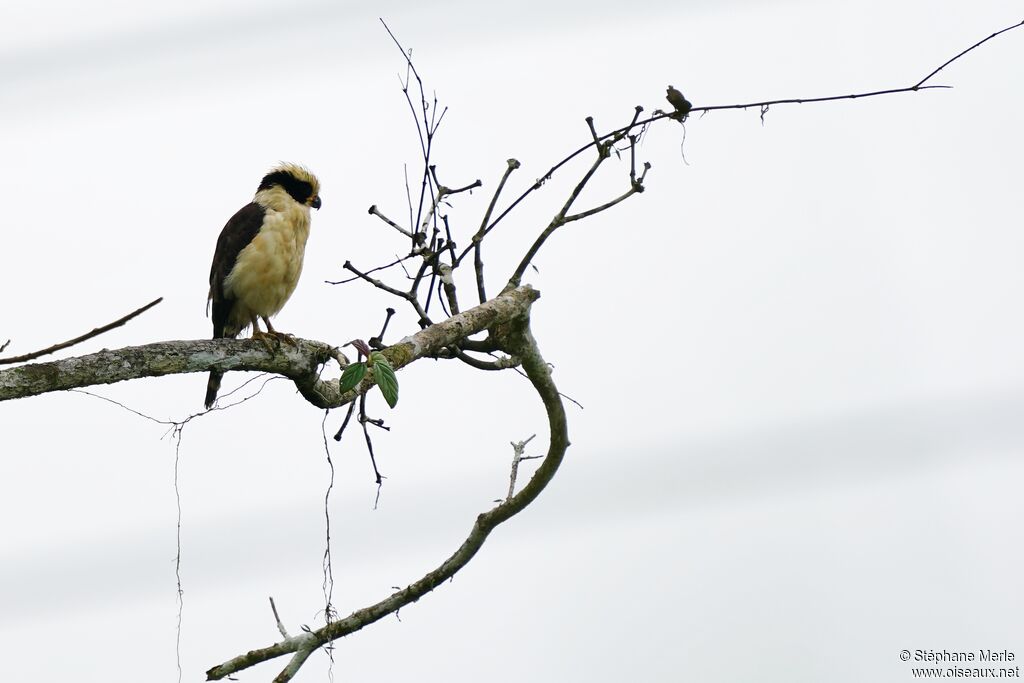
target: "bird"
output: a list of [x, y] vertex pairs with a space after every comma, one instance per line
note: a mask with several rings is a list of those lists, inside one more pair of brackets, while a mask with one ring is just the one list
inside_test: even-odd
[[674, 112], [668, 116], [682, 122], [688, 115], [692, 107], [691, 103], [684, 97], [682, 93], [670, 84], [667, 88], [666, 100], [674, 107]]
[[[208, 316], [212, 305], [213, 339], [234, 338], [251, 325], [253, 339], [259, 339], [271, 350], [270, 340], [294, 340], [292, 336], [276, 331], [269, 319], [281, 310], [296, 288], [302, 269], [306, 243], [309, 235], [311, 218], [310, 209], [321, 209], [320, 184], [315, 175], [302, 165], [281, 162], [264, 175], [251, 202], [240, 209], [229, 219], [218, 237], [210, 272], [210, 286], [207, 305]], [[213, 408], [224, 372], [211, 368], [208, 381], [205, 402], [206, 409]], [[258, 317], [264, 321], [267, 331], [260, 331]]]

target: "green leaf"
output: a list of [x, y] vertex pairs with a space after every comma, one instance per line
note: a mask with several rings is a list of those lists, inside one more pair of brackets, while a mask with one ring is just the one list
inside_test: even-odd
[[344, 393], [351, 390], [356, 387], [365, 375], [367, 367], [365, 363], [361, 362], [351, 364], [345, 368], [340, 380], [340, 392]]
[[385, 357], [381, 354], [377, 354], [371, 356], [373, 363], [374, 375], [377, 383], [385, 399], [391, 408], [394, 408], [398, 401], [398, 382], [393, 369]]

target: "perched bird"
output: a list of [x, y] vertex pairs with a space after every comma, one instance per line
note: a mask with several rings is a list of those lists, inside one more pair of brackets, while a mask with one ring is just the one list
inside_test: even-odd
[[691, 103], [684, 97], [682, 93], [671, 85], [668, 85], [666, 98], [673, 107], [675, 111], [669, 116], [679, 121], [683, 121], [689, 113], [692, 107]]
[[[291, 338], [273, 329], [269, 318], [279, 312], [294, 291], [301, 273], [305, 248], [310, 228], [310, 208], [320, 209], [321, 203], [319, 181], [309, 170], [295, 164], [283, 163], [269, 171], [262, 179], [252, 202], [243, 207], [226, 223], [219, 236], [211, 268], [208, 306], [212, 302], [213, 338], [234, 338], [248, 326], [252, 326], [252, 339], [261, 339], [270, 348], [268, 339]], [[223, 374], [220, 370], [210, 370], [205, 402], [207, 410], [215, 402]], [[267, 328], [266, 333], [260, 331], [257, 318], [262, 318]]]

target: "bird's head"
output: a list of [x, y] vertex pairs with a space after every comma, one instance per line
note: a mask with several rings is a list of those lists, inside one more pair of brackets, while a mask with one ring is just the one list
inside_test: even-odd
[[296, 202], [312, 208], [319, 209], [321, 204], [319, 180], [306, 168], [296, 164], [288, 163], [281, 163], [269, 171], [263, 178], [258, 188], [257, 193], [280, 188], [285, 192]]

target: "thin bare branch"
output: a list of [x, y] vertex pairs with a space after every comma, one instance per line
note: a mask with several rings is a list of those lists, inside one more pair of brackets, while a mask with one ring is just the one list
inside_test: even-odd
[[[431, 218], [433, 211], [424, 218], [424, 205], [429, 191], [431, 201], [436, 206], [438, 199], [429, 169], [433, 139], [448, 108], [446, 108], [437, 116], [437, 99], [435, 94], [433, 107], [428, 103], [423, 82], [412, 61], [411, 52], [406, 50], [381, 17], [380, 21], [407, 63], [407, 76], [402, 89], [414, 118], [421, 145], [421, 153], [424, 165], [421, 180], [421, 189], [415, 221], [411, 221], [411, 226], [415, 235], [420, 229], [421, 224], [424, 228]], [[409, 91], [409, 71], [417, 81], [420, 97], [422, 119], [417, 113]], [[410, 218], [412, 218], [412, 208], [410, 199]], [[427, 112], [431, 112], [429, 120]]]
[[445, 196], [457, 194], [475, 189], [482, 186], [482, 181], [478, 179], [464, 186], [457, 188], [450, 188], [440, 183], [437, 178], [436, 171], [436, 165], [431, 165], [430, 170], [434, 182], [438, 189], [438, 193], [441, 198]]
[[[0, 359], [0, 365], [24, 362], [59, 351], [100, 335], [112, 329], [119, 327], [163, 301], [161, 297], [117, 320], [66, 342], [60, 343], [38, 351], [14, 357]], [[6, 342], [0, 349], [5, 348]]]
[[392, 318], [396, 313], [395, 309], [388, 307], [385, 310], [385, 319], [380, 332], [369, 339], [368, 344], [371, 349], [380, 349], [384, 348], [383, 340], [390, 322]]
[[411, 194], [411, 190], [409, 185], [408, 170], [407, 164], [403, 164], [403, 173], [409, 216], [409, 222], [411, 233], [412, 249], [422, 243], [419, 235], [416, 230], [418, 223], [414, 217]]
[[415, 292], [421, 278], [417, 277], [410, 291], [402, 291], [392, 287], [377, 279], [371, 277], [367, 274], [360, 271], [353, 266], [350, 261], [346, 261], [343, 267], [374, 286], [379, 289], [409, 302], [419, 316], [421, 321], [425, 321], [429, 324], [429, 317], [419, 302]]
[[525, 446], [536, 437], [536, 433], [524, 440], [517, 442], [511, 442], [514, 451], [514, 455], [510, 475], [510, 483], [508, 492], [505, 500], [508, 501], [513, 497], [518, 474], [518, 468], [520, 463], [524, 458]]
[[511, 356], [499, 357], [492, 361], [484, 361], [469, 355], [460, 349], [454, 353], [454, 357], [460, 360], [466, 364], [476, 369], [487, 371], [498, 371], [516, 367], [520, 364], [519, 359]]
[[273, 597], [271, 596], [269, 600], [276, 623], [280, 633], [281, 633], [282, 637], [286, 639], [290, 637], [279, 616]]
[[333, 437], [335, 441], [341, 441], [344, 432], [354, 412], [357, 403], [353, 401], [349, 405], [349, 407], [345, 417], [338, 431]]
[[371, 437], [367, 427], [367, 423], [373, 422], [366, 417], [365, 407], [366, 397], [365, 393], [359, 397], [359, 421], [362, 427], [367, 448], [369, 454], [375, 477], [375, 481], [379, 487], [382, 483], [384, 478], [381, 474], [377, 466]]
[[[438, 268], [440, 279], [440, 283], [448, 303], [448, 315], [457, 314], [460, 310], [457, 295], [457, 290], [453, 274], [452, 267], [446, 263], [439, 263]], [[444, 305], [444, 299], [440, 302]]]
[[[413, 258], [417, 254], [411, 254], [406, 256], [397, 258], [396, 260], [384, 265], [373, 268], [365, 272], [365, 275], [389, 269], [397, 265], [401, 264], [405, 261]], [[336, 285], [345, 284], [362, 279], [364, 279], [360, 276], [357, 275], [352, 277], [337, 281], [324, 280], [325, 284]]]
[[591, 133], [593, 141], [595, 145], [600, 146], [601, 140], [598, 135], [594, 125], [594, 120], [592, 116], [587, 116], [585, 120]]
[[643, 183], [647, 171], [650, 167], [650, 163], [645, 163], [643, 174], [632, 182], [630, 189], [620, 196], [604, 204], [582, 212], [564, 217], [562, 222], [567, 223], [583, 219], [606, 210], [629, 198], [631, 196], [644, 191]]
[[368, 210], [369, 214], [377, 216], [387, 224], [407, 237], [412, 238], [413, 236], [411, 232], [403, 228], [380, 212], [376, 205], [372, 205]]
[[[560, 227], [565, 223], [566, 214], [601, 165], [608, 157], [607, 148], [601, 148], [605, 151], [600, 151], [597, 158], [572, 191], [561, 209], [538, 237], [525, 255], [509, 280], [509, 286], [518, 286], [525, 271], [548, 238]], [[635, 191], [631, 188], [630, 195]]]
[[[498, 184], [484, 215], [479, 229], [472, 239], [472, 243], [474, 254], [474, 263], [479, 301], [481, 303], [487, 300], [484, 278], [484, 267], [482, 259], [482, 251], [481, 242], [487, 234], [490, 218], [500, 195], [511, 173], [520, 167], [520, 161], [510, 157], [507, 161], [507, 166]], [[461, 257], [455, 260], [453, 252], [453, 268], [461, 264]]]
[[[788, 104], [801, 104], [856, 99], [933, 89], [949, 89], [953, 86], [938, 85], [926, 86], [915, 85], [906, 87], [843, 95], [806, 98], [789, 98], [761, 101], [739, 104], [705, 106], [692, 108], [690, 113], [726, 110], [745, 109], [756, 107], [762, 109], [775, 105]], [[642, 123], [650, 122], [671, 115], [667, 114], [659, 114], [648, 119]]]
[[926, 82], [941, 71], [946, 67], [978, 47], [992, 39], [1008, 31], [1024, 26], [1024, 19], [1021, 22], [1007, 27], [992, 34], [959, 53], [935, 69], [925, 77], [918, 82], [914, 87], [919, 88]]
[[418, 323], [422, 326], [431, 325], [429, 316], [427, 312], [420, 303], [418, 293], [419, 287], [427, 271], [430, 267], [433, 259], [436, 255], [431, 251], [429, 255], [425, 255], [408, 291], [404, 293], [404, 298], [412, 304], [419, 317]]

